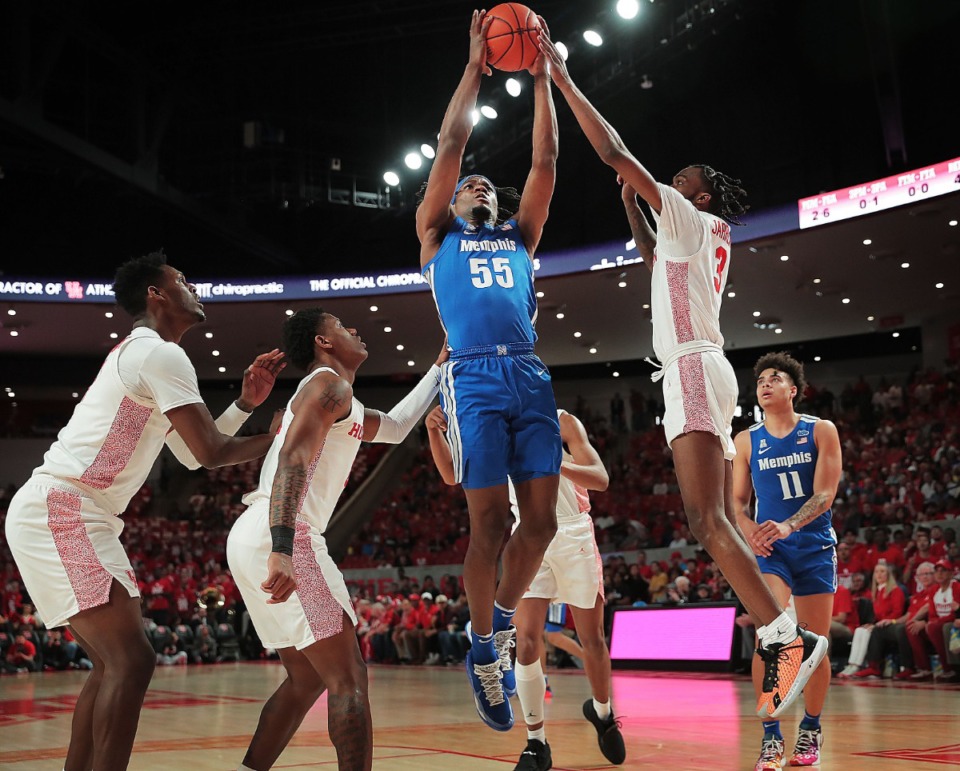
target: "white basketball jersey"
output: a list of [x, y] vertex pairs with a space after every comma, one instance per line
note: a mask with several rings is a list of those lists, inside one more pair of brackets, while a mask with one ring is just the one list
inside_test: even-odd
[[[322, 533], [327, 526], [336, 504], [346, 485], [363, 436], [364, 407], [354, 397], [350, 413], [331, 427], [323, 444], [309, 466], [305, 494], [297, 517]], [[278, 465], [279, 455], [285, 441], [287, 432], [294, 417], [292, 406], [297, 396], [310, 380], [322, 371], [337, 373], [330, 368], [320, 367], [307, 375], [299, 384], [284, 413], [280, 429], [264, 460], [257, 489], [243, 497], [243, 503], [250, 505], [263, 498], [269, 501]]]
[[[575, 484], [561, 474], [559, 482], [556, 513], [558, 522], [575, 520], [590, 512], [590, 501], [587, 489]], [[508, 488], [511, 507], [516, 523], [520, 522], [520, 515], [514, 486], [512, 481], [508, 480]], [[562, 455], [562, 461], [572, 462], [574, 458], [564, 449]], [[558, 409], [558, 418], [566, 411]]]
[[730, 225], [720, 218], [698, 210], [675, 189], [659, 183], [662, 202], [661, 213], [652, 212], [658, 224], [657, 240], [652, 278], [651, 301], [653, 325], [653, 348], [659, 360], [665, 363], [679, 345], [703, 341], [723, 347], [723, 337], [720, 331], [719, 314], [730, 265]]
[[164, 341], [153, 329], [138, 327], [108, 354], [98, 374], [34, 474], [54, 476], [84, 490], [110, 513], [122, 513], [132, 497], [141, 488], [162, 448], [171, 425], [164, 413], [176, 407], [202, 402], [194, 369], [184, 351], [176, 343]]

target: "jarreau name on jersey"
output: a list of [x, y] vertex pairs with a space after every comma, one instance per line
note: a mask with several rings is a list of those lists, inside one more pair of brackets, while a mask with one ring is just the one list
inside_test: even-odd
[[759, 471], [762, 471], [777, 468], [788, 468], [800, 464], [812, 463], [813, 459], [812, 452], [794, 452], [786, 456], [765, 458], [759, 458], [757, 462]]
[[517, 247], [516, 243], [513, 239], [509, 239], [497, 238], [499, 239], [479, 240], [460, 239], [460, 252], [472, 252], [485, 251], [489, 252], [502, 251], [517, 251]]

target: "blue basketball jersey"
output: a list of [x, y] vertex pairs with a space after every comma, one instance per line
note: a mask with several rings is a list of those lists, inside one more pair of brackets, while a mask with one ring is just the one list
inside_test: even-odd
[[[750, 469], [757, 500], [756, 521], [760, 523], [769, 520], [783, 522], [796, 513], [812, 494], [818, 453], [814, 440], [814, 429], [818, 418], [802, 414], [794, 430], [784, 438], [772, 437], [761, 421], [750, 428], [751, 450]], [[797, 531], [806, 535], [822, 535], [827, 542], [836, 542], [832, 526], [832, 511], [828, 510]]]
[[534, 327], [537, 313], [532, 262], [523, 243], [516, 221], [512, 219], [496, 227], [487, 226], [475, 227], [458, 216], [452, 224], [437, 253], [422, 271], [432, 290], [442, 325], [447, 335], [449, 347], [453, 350], [510, 343], [534, 343], [536, 339]]

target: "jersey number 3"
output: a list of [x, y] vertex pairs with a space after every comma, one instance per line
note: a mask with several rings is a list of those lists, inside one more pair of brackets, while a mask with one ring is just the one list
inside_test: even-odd
[[722, 282], [723, 272], [726, 266], [728, 255], [727, 249], [721, 246], [716, 249], [716, 258], [718, 262], [714, 282], [716, 292], [720, 294], [722, 287]]
[[514, 286], [513, 274], [509, 262], [509, 258], [496, 257], [491, 259], [485, 258], [470, 258], [469, 262], [473, 285], [477, 288], [487, 288], [493, 284], [494, 278], [499, 286], [509, 288]]

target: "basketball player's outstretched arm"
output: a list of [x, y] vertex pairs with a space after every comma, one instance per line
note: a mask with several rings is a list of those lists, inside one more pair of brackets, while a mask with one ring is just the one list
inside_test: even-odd
[[636, 190], [618, 175], [617, 180], [622, 187], [621, 193], [631, 231], [637, 250], [649, 271], [653, 272], [655, 250], [657, 237], [655, 232], [638, 204]]
[[553, 80], [571, 108], [581, 128], [603, 162], [615, 169], [620, 176], [635, 189], [640, 196], [657, 212], [661, 212], [662, 204], [660, 194], [656, 181], [646, 168], [630, 153], [617, 132], [593, 106], [573, 82], [564, 60], [546, 33], [540, 36], [540, 49], [550, 61]]
[[751, 515], [750, 509], [753, 493], [753, 484], [750, 469], [751, 447], [749, 435], [749, 431], [740, 431], [734, 440], [737, 453], [732, 462], [733, 468], [733, 503], [739, 532], [753, 552], [759, 556], [769, 556], [772, 552], [772, 546], [762, 546], [755, 544], [752, 537], [758, 526]]
[[486, 62], [486, 31], [493, 19], [483, 12], [474, 11], [471, 21], [469, 59], [461, 79], [449, 103], [440, 128], [437, 153], [429, 175], [424, 198], [416, 213], [417, 234], [421, 244], [421, 267], [425, 266], [435, 254], [441, 243], [451, 217], [450, 202], [455, 192], [464, 150], [473, 128], [471, 113], [475, 109], [482, 75], [493, 74]]
[[[532, 142], [533, 149], [531, 169], [524, 185], [518, 212], [516, 217], [528, 254], [532, 257], [540, 241], [555, 187], [558, 150], [558, 128], [550, 81], [550, 68], [548, 59], [540, 53], [529, 70], [534, 78], [534, 116]], [[542, 29], [546, 30], [546, 24], [541, 16], [540, 21]]]
[[580, 420], [571, 414], [565, 412], [560, 415], [559, 419], [562, 443], [566, 444], [573, 459], [572, 461], [562, 460], [560, 471], [561, 475], [577, 485], [590, 490], [603, 491], [607, 489], [609, 482], [608, 473], [598, 453], [590, 443], [585, 429]]
[[278, 457], [278, 464], [271, 493], [269, 522], [272, 540], [272, 550], [267, 562], [268, 576], [260, 587], [271, 596], [267, 604], [285, 602], [296, 588], [292, 560], [293, 541], [297, 514], [309, 483], [309, 468], [320, 451], [333, 424], [348, 414], [351, 408], [353, 392], [347, 381], [331, 373], [320, 373], [304, 387], [291, 406], [294, 413]]
[[842, 469], [842, 453], [837, 428], [830, 420], [819, 420], [815, 425], [813, 436], [818, 452], [818, 456], [814, 476], [814, 489], [812, 494], [796, 513], [782, 523], [767, 521], [757, 528], [752, 540], [759, 546], [771, 547], [775, 541], [787, 537], [829, 509], [836, 495]]

